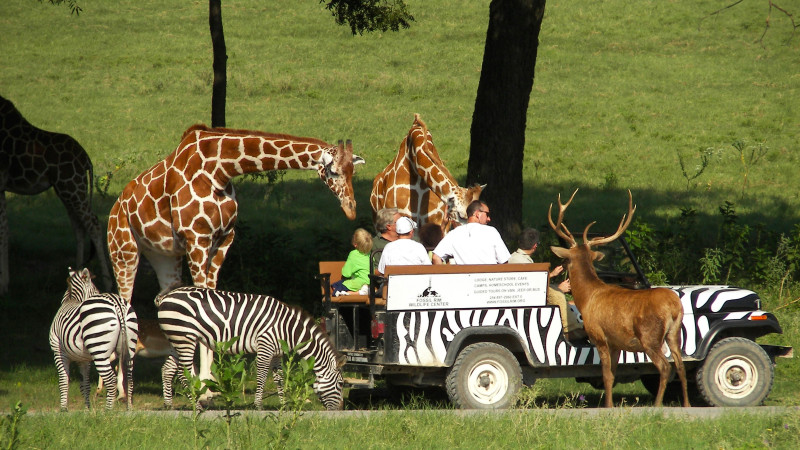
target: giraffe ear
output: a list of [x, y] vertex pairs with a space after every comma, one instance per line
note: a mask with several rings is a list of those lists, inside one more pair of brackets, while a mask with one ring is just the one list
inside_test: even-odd
[[313, 160], [313, 164], [321, 166], [324, 166], [327, 170], [334, 160], [332, 155], [330, 153], [323, 151], [321, 155], [319, 160]]
[[353, 165], [364, 164], [365, 164], [365, 160], [361, 157], [357, 155], [353, 155], [353, 162], [352, 160]]

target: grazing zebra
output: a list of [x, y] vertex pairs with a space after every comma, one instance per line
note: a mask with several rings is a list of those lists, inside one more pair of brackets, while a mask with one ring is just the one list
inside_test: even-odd
[[59, 377], [60, 401], [61, 410], [66, 411], [68, 403], [69, 376], [68, 369], [71, 362], [79, 363], [82, 378], [80, 388], [85, 400], [86, 408], [90, 408], [89, 393], [90, 389], [89, 380], [90, 363], [94, 361], [98, 372], [107, 389], [106, 408], [111, 410], [117, 393], [116, 375], [111, 365], [112, 354], [121, 354], [122, 373], [127, 382], [122, 385], [127, 388], [127, 407], [131, 407], [133, 358], [138, 336], [137, 316], [131, 306], [118, 295], [100, 293], [91, 280], [92, 276], [88, 269], [74, 271], [70, 269], [68, 281], [68, 288], [62, 299], [62, 303], [52, 323], [49, 335], [49, 339]]
[[[235, 337], [240, 337], [230, 349], [231, 353], [256, 353], [257, 381], [255, 404], [257, 408], [261, 408], [265, 381], [270, 368], [279, 366], [282, 353], [278, 340], [286, 341], [291, 349], [306, 341], [305, 346], [298, 349], [298, 355], [303, 358], [314, 357], [313, 369], [316, 375], [314, 389], [327, 410], [341, 409], [343, 380], [339, 368], [344, 362], [335, 350], [326, 335], [309, 314], [269, 296], [226, 292], [197, 287], [183, 287], [172, 291], [156, 299], [159, 323], [177, 354], [177, 363], [173, 357], [168, 358], [163, 368], [164, 398], [165, 406], [172, 407], [172, 381], [178, 366], [193, 371], [193, 358], [198, 342], [212, 349], [218, 341], [227, 341]], [[281, 375], [276, 369], [273, 375], [282, 398]]]

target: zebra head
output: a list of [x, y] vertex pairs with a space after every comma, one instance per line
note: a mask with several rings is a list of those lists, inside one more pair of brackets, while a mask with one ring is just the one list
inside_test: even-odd
[[340, 369], [346, 362], [346, 358], [335, 351], [326, 336], [323, 335], [324, 343], [322, 346], [323, 354], [321, 358], [315, 362], [315, 368], [316, 378], [313, 387], [319, 398], [321, 403], [325, 406], [327, 410], [339, 410], [343, 409], [343, 379]]
[[67, 290], [62, 298], [62, 304], [68, 301], [82, 302], [88, 297], [99, 293], [99, 291], [92, 281], [94, 277], [87, 268], [75, 271], [69, 267], [69, 275], [67, 282], [68, 287]]

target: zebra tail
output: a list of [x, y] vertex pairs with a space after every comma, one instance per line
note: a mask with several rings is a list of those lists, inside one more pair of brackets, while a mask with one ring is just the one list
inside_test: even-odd
[[120, 327], [121, 332], [118, 339], [117, 346], [120, 351], [119, 359], [122, 370], [122, 386], [123, 392], [129, 405], [131, 400], [128, 387], [128, 383], [131, 361], [130, 355], [128, 349], [128, 336], [127, 313], [127, 308], [120, 304], [120, 298], [115, 303], [115, 309], [117, 313], [117, 317]]

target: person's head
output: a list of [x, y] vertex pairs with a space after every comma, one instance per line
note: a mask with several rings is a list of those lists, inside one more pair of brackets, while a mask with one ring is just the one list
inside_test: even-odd
[[365, 254], [369, 254], [372, 246], [372, 237], [367, 230], [362, 228], [355, 229], [352, 239], [352, 245], [361, 253]]
[[376, 215], [375, 226], [378, 233], [381, 234], [389, 234], [396, 239], [395, 223], [401, 216], [397, 208], [382, 208]]
[[518, 238], [518, 248], [524, 251], [532, 253], [536, 248], [539, 242], [540, 236], [539, 231], [533, 228], [527, 228], [523, 230]]
[[397, 220], [395, 225], [396, 229], [396, 233], [398, 234], [399, 238], [409, 238], [413, 236], [413, 232], [417, 226], [415, 222], [411, 219], [407, 217], [403, 216]]
[[420, 241], [427, 250], [432, 250], [436, 247], [443, 237], [443, 231], [439, 224], [432, 223], [427, 223], [420, 227], [419, 234]]
[[486, 225], [491, 221], [490, 214], [490, 210], [487, 204], [480, 200], [475, 200], [468, 205], [467, 210], [468, 219], [468, 223], [478, 223]]

